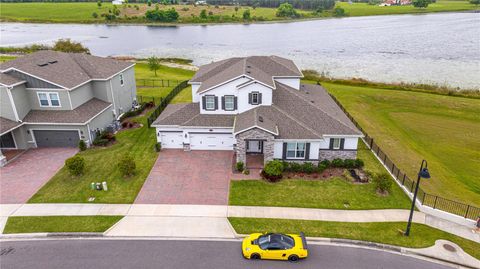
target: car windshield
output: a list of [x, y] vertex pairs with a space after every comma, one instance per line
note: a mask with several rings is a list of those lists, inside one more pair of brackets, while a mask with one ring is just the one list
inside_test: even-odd
[[258, 239], [258, 244], [261, 249], [278, 250], [289, 249], [293, 247], [294, 245], [294, 239], [289, 236], [281, 234], [265, 234], [267, 235], [260, 236]]

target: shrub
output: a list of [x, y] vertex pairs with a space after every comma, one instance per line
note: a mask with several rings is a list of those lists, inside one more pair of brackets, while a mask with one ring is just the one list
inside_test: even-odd
[[479, 4], [480, 6], [480, 0], [470, 0], [470, 4], [473, 4], [478, 6]]
[[52, 49], [55, 51], [78, 53], [83, 53], [90, 54], [90, 52], [88, 48], [84, 47], [81, 43], [72, 41], [69, 39], [60, 39], [55, 42], [55, 43]]
[[119, 169], [122, 175], [125, 177], [131, 176], [135, 174], [136, 166], [134, 159], [129, 155], [127, 154], [128, 155], [124, 155], [120, 160], [118, 164]]
[[244, 169], [242, 173], [246, 175], [249, 175], [250, 173], [249, 169], [245, 169], [245, 171]]
[[179, 15], [177, 11], [173, 8], [166, 10], [160, 10], [157, 8], [154, 10], [150, 10], [146, 11], [145, 15], [146, 19], [150, 21], [165, 22], [172, 22], [176, 21], [179, 17]]
[[247, 9], [243, 12], [243, 19], [248, 21], [249, 19], [250, 21], [251, 17], [250, 11], [251, 10]]
[[355, 158], [355, 168], [362, 168], [364, 167], [364, 163], [363, 160], [357, 158], [356, 160]]
[[78, 146], [80, 150], [81, 151], [85, 151], [87, 148], [87, 146], [84, 140], [80, 140]]
[[302, 172], [306, 173], [307, 174], [311, 174], [315, 172], [316, 172], [316, 168], [315, 167], [312, 163], [307, 162], [302, 165]]
[[97, 5], [99, 9], [102, 5], [102, 2], [101, 1], [97, 1]]
[[202, 19], [207, 19], [207, 12], [204, 8], [203, 10], [201, 10], [199, 17]]
[[329, 167], [324, 163], [320, 162], [318, 165], [317, 171], [320, 173], [321, 173], [326, 169]]
[[262, 171], [262, 176], [266, 179], [271, 182], [275, 182], [281, 179], [282, 178], [283, 168], [283, 164], [282, 162], [277, 160], [272, 160], [274, 161], [269, 161], [264, 167]]
[[348, 169], [352, 168], [356, 168], [355, 164], [356, 164], [354, 159], [345, 159], [343, 162], [343, 167]]
[[106, 146], [109, 142], [109, 140], [107, 139], [103, 139], [100, 137], [98, 137], [93, 141], [93, 145], [98, 146]]
[[333, 160], [332, 159], [331, 166], [334, 167], [343, 167], [344, 165], [344, 161], [341, 159], [337, 158]]
[[346, 16], [345, 10], [343, 8], [339, 7], [335, 7], [335, 9], [333, 11], [333, 16], [336, 17], [341, 17]]
[[373, 183], [375, 184], [376, 190], [382, 194], [388, 194], [391, 190], [392, 184], [392, 180], [390, 180], [390, 176], [388, 174], [384, 173], [380, 174], [378, 174], [373, 177]]
[[319, 165], [322, 165], [326, 167], [324, 168], [326, 168], [330, 167], [331, 163], [329, 160], [326, 159], [324, 160], [320, 162], [319, 161]]
[[92, 15], [93, 18], [98, 18], [98, 14], [95, 12], [93, 12]]
[[295, 18], [299, 16], [297, 12], [290, 3], [281, 3], [276, 12], [276, 16], [279, 17], [286, 17]]
[[244, 163], [240, 161], [236, 163], [236, 170], [240, 172], [244, 171]]
[[417, 8], [427, 8], [430, 2], [430, 0], [413, 0], [412, 3], [413, 6]]
[[74, 156], [70, 158], [69, 158], [65, 161], [65, 165], [69, 171], [71, 175], [78, 176], [83, 174], [85, 170], [85, 161], [83, 157], [78, 156]]
[[162, 147], [160, 142], [157, 142], [155, 145], [155, 150], [156, 152], [160, 152], [161, 151], [161, 147]]

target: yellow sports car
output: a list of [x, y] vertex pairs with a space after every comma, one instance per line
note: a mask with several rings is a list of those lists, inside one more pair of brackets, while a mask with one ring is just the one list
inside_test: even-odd
[[304, 233], [300, 233], [300, 235], [292, 234], [266, 233], [267, 234], [257, 233], [253, 233], [245, 238], [242, 243], [242, 248], [243, 256], [248, 259], [264, 259], [287, 260], [294, 262], [302, 258], [306, 258], [308, 256], [307, 243]]

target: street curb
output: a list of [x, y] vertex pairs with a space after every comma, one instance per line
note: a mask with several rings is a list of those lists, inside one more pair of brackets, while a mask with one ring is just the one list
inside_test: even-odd
[[96, 237], [96, 238], [105, 236], [102, 234], [104, 233], [90, 232], [82, 232], [74, 233], [76, 232], [71, 232], [61, 233], [56, 232], [52, 233], [33, 233], [11, 234], [4, 234], [0, 235], [0, 239], [20, 239], [41, 238], [63, 237], [76, 238], [89, 238]]
[[[478, 269], [470, 265], [460, 263], [431, 256], [416, 252], [404, 247], [395, 246], [386, 244], [372, 242], [347, 239], [332, 238], [312, 237], [307, 237], [307, 241], [311, 242], [315, 242], [338, 245], [345, 245], [361, 247], [366, 247], [383, 251], [387, 251], [394, 252], [405, 255], [421, 257], [447, 264], [452, 265], [460, 266], [465, 268]], [[235, 233], [237, 238], [245, 238], [248, 234], [239, 234]]]

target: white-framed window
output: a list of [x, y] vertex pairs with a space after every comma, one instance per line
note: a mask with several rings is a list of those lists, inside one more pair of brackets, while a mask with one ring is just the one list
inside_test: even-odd
[[59, 107], [61, 106], [59, 97], [58, 93], [52, 92], [38, 92], [37, 94], [40, 106], [43, 107]]
[[215, 110], [215, 96], [209, 95], [207, 96], [205, 96], [205, 109], [208, 110]]
[[333, 149], [340, 149], [341, 145], [341, 139], [339, 138], [330, 138], [333, 139]]
[[124, 84], [124, 79], [123, 74], [122, 72], [119, 76], [120, 81], [120, 85], [123, 86]]
[[224, 99], [224, 103], [225, 101], [224, 106], [226, 107], [224, 107], [226, 111], [231, 111], [235, 109], [234, 101], [235, 97], [233, 96], [225, 96]]
[[252, 96], [251, 94], [252, 98], [251, 103], [254, 105], [258, 105], [259, 103], [259, 93], [255, 92], [253, 94], [252, 92]]
[[287, 159], [305, 159], [306, 143], [302, 142], [290, 142], [292, 143], [287, 143], [287, 150], [286, 155]]

